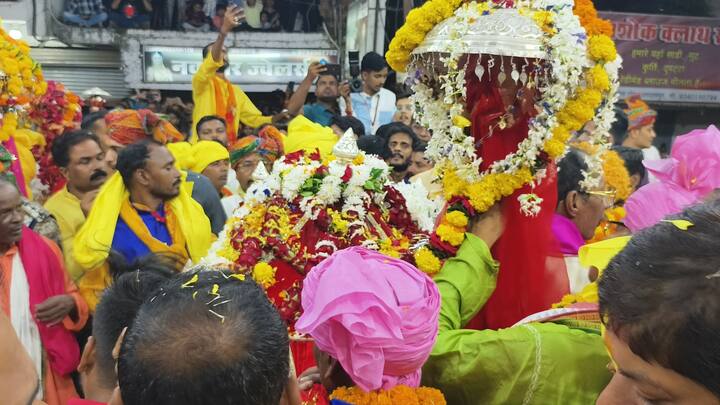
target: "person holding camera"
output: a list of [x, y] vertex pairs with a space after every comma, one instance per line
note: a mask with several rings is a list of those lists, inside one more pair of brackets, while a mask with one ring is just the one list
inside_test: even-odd
[[[383, 87], [388, 75], [388, 66], [384, 58], [376, 52], [369, 52], [363, 58], [361, 62], [361, 67], [362, 89], [358, 92], [352, 92], [351, 97], [354, 114], [364, 125], [368, 134], [374, 134], [380, 126], [391, 123], [396, 110], [396, 97], [394, 93], [388, 90]], [[341, 109], [345, 107], [341, 101]]]
[[[323, 126], [330, 126], [335, 115], [339, 115], [343, 112], [347, 115], [352, 116], [352, 102], [350, 98], [350, 86], [347, 81], [340, 83], [336, 73], [329, 71], [328, 65], [318, 62], [312, 62], [308, 68], [308, 72], [305, 78], [300, 84], [289, 100], [287, 106], [288, 113], [292, 116], [299, 115], [304, 115], [307, 119]], [[305, 104], [309, 90], [314, 82], [316, 86], [316, 103]], [[345, 103], [344, 111], [340, 111], [340, 106], [338, 101], [341, 96]]]

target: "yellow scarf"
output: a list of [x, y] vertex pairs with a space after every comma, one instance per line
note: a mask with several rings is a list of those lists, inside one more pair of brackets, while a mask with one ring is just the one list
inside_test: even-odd
[[[79, 290], [93, 313], [103, 291], [111, 282], [106, 263], [112, 243], [117, 222], [125, 203], [129, 204], [129, 193], [117, 171], [102, 187], [84, 224], [75, 237], [73, 248], [73, 254], [76, 261], [85, 272], [79, 283]], [[182, 183], [179, 196], [166, 203], [166, 208], [173, 218], [167, 226], [174, 242], [173, 246], [179, 243], [180, 239], [184, 239], [181, 246], [186, 246], [185, 257], [189, 257], [195, 264], [204, 257], [214, 239], [211, 230], [209, 221], [202, 208], [191, 196], [193, 184], [186, 182], [186, 173], [182, 172]], [[134, 220], [123, 218], [135, 233], [146, 243], [153, 243], [151, 236], [143, 239], [142, 232], [133, 227]], [[162, 251], [172, 250], [173, 248], [156, 241], [162, 245]], [[156, 251], [154, 247], [147, 245], [152, 251]]]
[[[173, 258], [183, 265], [187, 262], [188, 256], [185, 244], [186, 240], [180, 228], [177, 218], [174, 214], [170, 206], [165, 206], [165, 215], [166, 225], [173, 244], [169, 246], [153, 237], [138, 213], [128, 199], [122, 202], [120, 216], [130, 229], [148, 248], [152, 253], [168, 254]], [[138, 208], [149, 211], [151, 209], [135, 204]]]

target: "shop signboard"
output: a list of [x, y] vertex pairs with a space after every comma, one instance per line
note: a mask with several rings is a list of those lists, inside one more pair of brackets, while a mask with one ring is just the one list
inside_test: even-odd
[[[228, 55], [229, 65], [225, 72], [226, 77], [234, 84], [243, 85], [277, 85], [283, 87], [289, 82], [299, 82], [303, 80], [307, 72], [308, 65], [313, 61], [325, 61], [329, 63], [337, 63], [338, 55], [336, 50], [320, 49], [260, 49], [256, 48], [246, 49], [231, 48]], [[191, 84], [193, 76], [199, 68], [202, 62], [202, 48], [194, 48], [163, 46], [143, 46], [143, 82], [150, 84]]]
[[620, 75], [622, 97], [635, 93], [640, 94], [648, 101], [678, 104], [683, 103], [720, 104], [720, 75], [717, 70], [720, 65], [720, 19], [604, 12], [600, 15], [612, 21], [614, 26], [614, 38], [619, 52], [623, 58], [623, 66]]

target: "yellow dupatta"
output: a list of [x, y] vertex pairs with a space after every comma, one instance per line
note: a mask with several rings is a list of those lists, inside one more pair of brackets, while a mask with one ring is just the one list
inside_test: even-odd
[[[85, 223], [75, 237], [73, 248], [73, 255], [78, 264], [85, 272], [79, 283], [79, 289], [93, 312], [102, 292], [111, 281], [105, 263], [111, 248], [117, 222], [124, 202], [129, 200], [129, 193], [117, 171], [102, 187], [96, 199]], [[176, 219], [178, 227], [184, 239], [189, 258], [195, 264], [204, 257], [214, 239], [210, 227], [210, 223], [201, 206], [191, 197], [192, 183], [186, 182], [186, 173], [182, 172], [182, 183], [178, 197], [169, 201], [166, 205]]]

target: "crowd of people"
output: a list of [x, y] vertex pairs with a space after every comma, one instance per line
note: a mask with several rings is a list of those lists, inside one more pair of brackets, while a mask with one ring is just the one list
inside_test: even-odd
[[243, 23], [232, 29], [236, 31], [286, 32], [316, 32], [322, 21], [318, 1], [292, 0], [248, 0], [242, 2], [219, 0], [179, 0], [67, 0], [61, 17], [65, 23], [84, 27], [130, 29], [179, 30], [190, 32], [220, 32], [225, 14], [228, 10], [240, 6], [244, 11], [242, 19]]
[[[319, 62], [310, 63], [306, 77], [278, 114], [264, 115], [239, 86], [232, 84], [224, 74], [228, 66], [227, 34], [246, 25], [282, 24], [268, 16], [274, 1], [218, 6], [216, 19], [209, 20], [202, 2], [189, 3], [185, 30], [218, 30], [217, 40], [203, 49], [203, 61], [192, 80], [192, 104], [147, 90], [111, 109], [95, 106], [76, 128], [56, 137], [48, 147], [65, 184], [39, 205], [27, 191], [32, 188], [11, 142], [0, 147], [0, 384], [0, 398], [7, 404], [352, 404], [720, 404], [720, 358], [717, 351], [720, 220], [720, 130], [712, 126], [677, 137], [666, 159], [652, 150], [657, 112], [636, 95], [614, 108], [617, 124], [608, 130], [591, 119], [572, 134], [556, 163], [549, 163], [531, 194], [510, 190], [493, 199], [486, 194], [465, 201], [454, 196], [463, 175], [445, 171], [434, 158], [439, 134], [415, 111], [424, 109], [410, 88], [385, 89], [390, 59], [370, 51], [361, 60], [362, 88], [355, 92]], [[528, 129], [519, 78], [507, 81], [482, 73], [475, 84], [493, 89], [477, 96], [479, 107], [505, 102], [510, 87], [517, 96], [473, 146], [482, 147]], [[167, 7], [170, 16], [175, 5], [115, 0], [110, 6], [71, 0], [65, 16], [67, 21], [103, 24], [98, 13], [143, 9], [149, 23], [153, 7]], [[452, 116], [454, 134], [487, 121], [474, 108], [464, 116]], [[589, 185], [595, 154], [601, 154], [601, 177]], [[447, 249], [440, 259], [420, 254], [434, 243]], [[414, 207], [422, 206], [433, 231], [422, 228]], [[542, 262], [540, 274], [513, 266], [534, 266], [535, 257]], [[598, 152], [598, 137], [615, 145]], [[511, 245], [527, 249], [508, 258]], [[531, 222], [543, 233], [527, 233]], [[532, 296], [517, 294], [535, 288]]]

